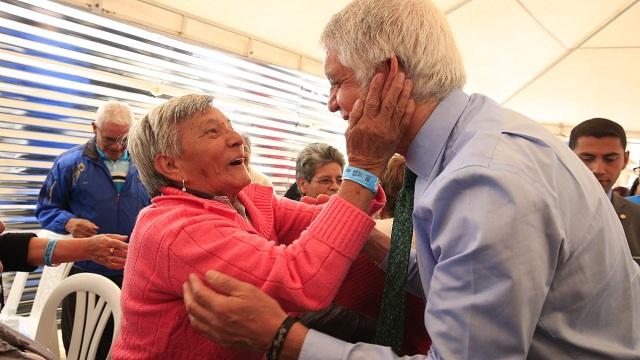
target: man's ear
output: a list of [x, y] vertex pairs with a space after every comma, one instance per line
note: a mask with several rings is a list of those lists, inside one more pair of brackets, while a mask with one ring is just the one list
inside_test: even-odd
[[154, 162], [154, 167], [157, 171], [168, 179], [175, 182], [180, 183], [183, 179], [183, 175], [182, 170], [174, 157], [164, 154], [160, 154], [155, 157]]
[[376, 68], [375, 73], [382, 73], [386, 78], [382, 93], [383, 99], [391, 86], [393, 80], [399, 71], [403, 70], [399, 61], [396, 55], [392, 55], [391, 57], [382, 63]]
[[630, 152], [629, 151], [625, 151], [624, 154], [624, 167], [626, 167], [629, 161]]
[[400, 69], [399, 63], [398, 59], [396, 55], [393, 55], [392, 57], [387, 60], [389, 68], [389, 70], [390, 78], [394, 78]]
[[400, 69], [399, 63], [398, 59], [396, 55], [392, 55], [392, 56], [378, 65], [373, 73], [382, 73], [392, 78], [397, 74]]
[[97, 127], [95, 123], [96, 122], [93, 122], [91, 123], [94, 135], [97, 135]]
[[298, 189], [301, 194], [304, 195], [306, 192], [307, 182], [304, 178], [300, 178], [296, 180]]

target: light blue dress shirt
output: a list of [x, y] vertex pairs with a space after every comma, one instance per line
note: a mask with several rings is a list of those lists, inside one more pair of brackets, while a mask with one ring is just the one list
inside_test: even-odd
[[[418, 175], [413, 216], [416, 240], [416, 254], [411, 258], [409, 288], [415, 291], [421, 288], [426, 300], [425, 323], [433, 343], [428, 356], [405, 357], [415, 359], [640, 359], [640, 268], [632, 260], [623, 229], [609, 200], [596, 180], [570, 149], [541, 126], [519, 114], [502, 108], [490, 99], [456, 90], [442, 100], [411, 144], [407, 157], [407, 166]], [[366, 344], [350, 344], [311, 330], [305, 339], [300, 360], [361, 359], [396, 359], [390, 348]]]

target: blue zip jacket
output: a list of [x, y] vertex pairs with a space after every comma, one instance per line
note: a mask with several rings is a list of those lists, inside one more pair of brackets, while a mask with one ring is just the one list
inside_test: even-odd
[[[98, 154], [94, 137], [85, 144], [74, 147], [57, 157], [41, 189], [36, 206], [35, 215], [43, 228], [57, 233], [66, 234], [65, 225], [70, 218], [81, 218], [91, 221], [99, 227], [98, 233], [110, 233], [130, 236], [139, 211], [149, 204], [150, 198], [139, 178], [137, 170], [132, 161], [124, 185], [118, 195], [108, 169]], [[75, 262], [74, 266], [89, 272], [112, 276], [122, 274], [122, 270], [112, 270], [88, 260]]]

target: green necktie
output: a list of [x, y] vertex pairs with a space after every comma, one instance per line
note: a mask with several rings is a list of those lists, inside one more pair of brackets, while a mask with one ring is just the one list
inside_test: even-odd
[[403, 186], [399, 194], [395, 210], [392, 230], [390, 250], [388, 256], [388, 264], [386, 273], [384, 290], [376, 335], [376, 343], [391, 347], [394, 351], [398, 352], [403, 342], [403, 336], [405, 312], [405, 293], [408, 264], [413, 232], [413, 225], [412, 218], [414, 195], [414, 187], [417, 175], [405, 167], [405, 177]]

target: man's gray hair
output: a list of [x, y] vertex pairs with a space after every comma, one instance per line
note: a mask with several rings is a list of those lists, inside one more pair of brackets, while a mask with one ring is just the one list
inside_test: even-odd
[[427, 0], [355, 0], [332, 17], [322, 33], [320, 42], [323, 47], [335, 51], [341, 64], [354, 70], [356, 78], [361, 86], [368, 85], [374, 74], [375, 68], [395, 54], [398, 58], [400, 65], [404, 67], [407, 77], [413, 81], [412, 96], [417, 101], [423, 101], [429, 98], [441, 99], [453, 90], [464, 86], [466, 77], [463, 64], [445, 16], [434, 4]]
[[154, 108], [140, 121], [131, 128], [128, 140], [128, 148], [139, 172], [140, 178], [150, 195], [155, 196], [160, 195], [160, 187], [170, 185], [170, 181], [154, 168], [155, 157], [162, 154], [176, 157], [181, 155], [179, 124], [184, 121], [207, 111], [212, 107], [213, 96], [190, 94], [172, 99]]
[[107, 122], [117, 125], [131, 125], [133, 118], [133, 114], [129, 105], [123, 102], [115, 101], [107, 101], [100, 106], [97, 110], [95, 118], [95, 125], [100, 127]]
[[345, 162], [343, 155], [336, 148], [324, 143], [312, 143], [303, 149], [298, 155], [296, 163], [296, 178], [299, 179], [303, 178], [308, 181], [311, 181], [318, 167], [334, 162], [339, 164], [341, 168], [344, 168]]

